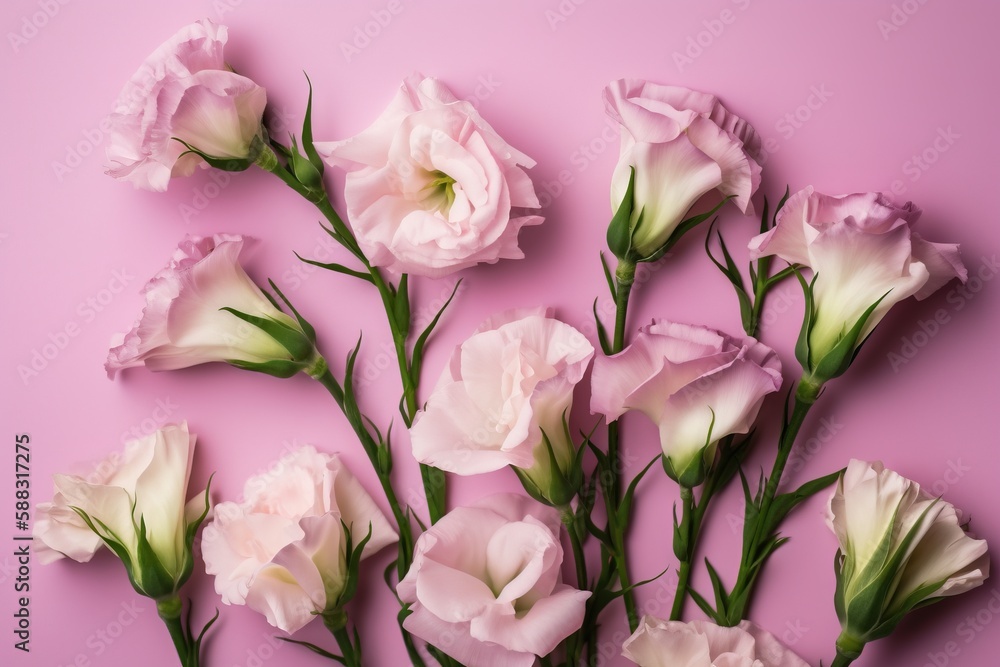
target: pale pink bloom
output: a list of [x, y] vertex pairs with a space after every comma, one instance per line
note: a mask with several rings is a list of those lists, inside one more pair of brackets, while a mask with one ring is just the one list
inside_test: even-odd
[[413, 564], [396, 591], [402, 601], [411, 605], [411, 613], [404, 622], [405, 629], [469, 667], [532, 667], [536, 656], [547, 656], [564, 639], [581, 627], [589, 591], [581, 591], [562, 583], [561, 568], [564, 554], [559, 540], [560, 520], [557, 511], [520, 495], [500, 494], [483, 499], [470, 507], [460, 507], [447, 514], [417, 539]]
[[778, 214], [776, 227], [752, 239], [749, 245], [751, 257], [775, 255], [790, 263], [810, 267], [816, 276], [813, 295], [816, 314], [810, 338], [811, 363], [818, 363], [857, 322], [866, 310], [881, 299], [861, 330], [858, 345], [868, 336], [893, 305], [911, 296], [923, 300], [953, 278], [966, 279], [967, 272], [960, 258], [957, 244], [928, 243], [910, 229], [921, 213], [910, 201], [899, 208], [880, 192], [830, 196], [818, 193], [810, 186], [792, 195]]
[[251, 142], [261, 134], [261, 120], [266, 102], [266, 91], [249, 79], [231, 71], [223, 59], [223, 48], [227, 39], [227, 28], [204, 19], [183, 28], [152, 53], [132, 77], [119, 95], [110, 118], [112, 124], [110, 145], [107, 151], [108, 174], [147, 190], [166, 191], [171, 177], [190, 175], [198, 165], [208, 166], [201, 158], [192, 154], [182, 155], [187, 149], [177, 138], [215, 158], [244, 160], [249, 158]]
[[458, 99], [440, 81], [415, 74], [406, 79], [390, 105], [370, 127], [348, 140], [315, 143], [318, 151], [332, 165], [347, 169], [345, 196], [349, 220], [365, 252], [373, 264], [398, 272], [439, 277], [476, 264], [523, 258], [517, 238], [520, 227], [542, 223], [542, 218], [522, 210], [540, 208], [532, 183], [522, 167], [532, 167], [535, 162], [506, 143], [480, 115], [472, 103]]
[[620, 353], [611, 357], [599, 356], [595, 361], [592, 382], [591, 410], [614, 421], [627, 411], [638, 410], [658, 425], [663, 452], [677, 477], [697, 484], [714, 457], [716, 443], [727, 435], [748, 433], [767, 394], [778, 391], [782, 380], [780, 362], [773, 350], [752, 338], [738, 339], [712, 329], [660, 320], [642, 328], [632, 344]]
[[369, 494], [337, 458], [304, 446], [273, 464], [267, 472], [247, 479], [241, 503], [223, 502], [215, 508], [213, 521], [205, 526], [202, 548], [207, 573], [215, 576], [215, 588], [225, 604], [246, 605], [264, 615], [270, 624], [292, 634], [325, 610], [335, 609], [348, 577], [344, 524], [349, 529], [355, 547], [372, 531], [362, 553], [364, 559], [397, 540], [397, 534]]
[[143, 289], [146, 304], [141, 316], [134, 326], [109, 353], [106, 368], [110, 378], [123, 369], [143, 365], [154, 371], [172, 370], [215, 361], [224, 361], [252, 369], [271, 368], [290, 374], [305, 369], [313, 360], [294, 354], [262, 329], [221, 308], [226, 307], [279, 324], [301, 337], [305, 346], [306, 337], [296, 320], [277, 309], [246, 273], [238, 261], [246, 240], [242, 236], [221, 234], [210, 237], [187, 236], [179, 245], [168, 266], [153, 277]]
[[[52, 501], [39, 504], [36, 509], [34, 528], [34, 547], [40, 562], [47, 563], [66, 557], [85, 563], [104, 545], [104, 538], [119, 543], [127, 551], [133, 582], [140, 588], [161, 584], [144, 580], [143, 564], [139, 559], [140, 528], [145, 527], [145, 538], [163, 569], [178, 587], [190, 572], [193, 557], [184, 540], [188, 526], [206, 511], [206, 491], [188, 500], [188, 485], [195, 446], [195, 435], [189, 433], [186, 423], [163, 427], [147, 437], [127, 443], [123, 451], [115, 452], [95, 466], [88, 476], [54, 474], [55, 492]], [[92, 520], [96, 533], [73, 508], [83, 511]], [[165, 592], [146, 590], [151, 596]]]
[[540, 488], [546, 488], [551, 481], [548, 451], [543, 445], [543, 432], [548, 439], [558, 466], [564, 472], [569, 471], [576, 452], [563, 423], [572, 405], [574, 387], [581, 380], [593, 354], [593, 347], [578, 330], [550, 316], [549, 310], [540, 309], [508, 311], [486, 320], [469, 339], [456, 348], [424, 410], [418, 415], [410, 432], [414, 455], [418, 461], [464, 476], [493, 471], [509, 465], [527, 470]]
[[758, 162], [761, 147], [760, 138], [748, 123], [726, 109], [715, 96], [675, 86], [665, 86], [638, 79], [621, 79], [612, 82], [603, 90], [607, 114], [621, 125], [621, 151], [612, 181], [612, 207], [617, 210], [625, 195], [632, 166], [636, 170], [632, 225], [642, 219], [632, 234], [633, 248], [640, 257], [650, 256], [664, 245], [695, 203], [712, 190], [725, 197], [732, 196], [737, 208], [746, 213], [752, 213], [751, 197], [759, 186], [761, 169]]
[[662, 620], [651, 616], [644, 616], [634, 634], [626, 640], [623, 646], [623, 656], [643, 667], [810, 667], [807, 663], [784, 646], [777, 638], [753, 623], [744, 620], [738, 627], [721, 627], [707, 621], [696, 620], [689, 623]]
[[[852, 623], [857, 617], [889, 619], [925, 600], [956, 595], [980, 586], [989, 574], [989, 558], [986, 541], [967, 535], [952, 504], [930, 494], [916, 483], [884, 467], [881, 462], [868, 462], [852, 459], [829, 500], [827, 523], [837, 536], [842, 556], [840, 585], [846, 617], [841, 619], [847, 631], [859, 638], [875, 628], [855, 628]], [[873, 577], [877, 572], [879, 579], [888, 578], [891, 582], [881, 597], [873, 600], [870, 595], [859, 596], [860, 588], [874, 588]], [[881, 605], [881, 612], [867, 608], [869, 604]], [[864, 610], [856, 607], [858, 599], [863, 599]], [[892, 561], [898, 564], [888, 569], [883, 564]], [[915, 601], [912, 596], [918, 591], [923, 591]]]

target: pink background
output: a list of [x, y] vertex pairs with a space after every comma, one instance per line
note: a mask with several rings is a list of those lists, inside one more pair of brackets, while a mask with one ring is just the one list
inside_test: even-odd
[[[995, 207], [997, 131], [995, 86], [1000, 8], [985, 2], [866, 1], [821, 3], [712, 0], [694, 3], [529, 2], [298, 2], [291, 8], [257, 0], [182, 0], [166, 3], [6, 1], [0, 22], [7, 36], [3, 57], [5, 214], [0, 230], [5, 332], [2, 350], [5, 457], [0, 507], [11, 522], [14, 434], [31, 433], [34, 503], [50, 497], [52, 472], [78, 470], [162, 421], [187, 419], [199, 437], [195, 481], [200, 485], [216, 470], [216, 499], [235, 498], [249, 475], [261, 472], [289, 446], [307, 442], [341, 454], [374, 494], [376, 482], [350, 430], [322, 388], [303, 377], [282, 381], [217, 365], [168, 374], [134, 371], [111, 383], [101, 370], [111, 334], [128, 328], [142, 306], [138, 291], [185, 233], [242, 232], [262, 238], [248, 264], [253, 277], [275, 279], [319, 328], [323, 351], [338, 361], [363, 329], [363, 406], [383, 425], [393, 416], [399, 382], [385, 349], [390, 340], [372, 291], [342, 276], [303, 269], [291, 253], [330, 258], [314, 209], [259, 170], [234, 176], [222, 189], [205, 173], [172, 183], [168, 194], [142, 193], [102, 175], [103, 119], [123, 84], [149, 52], [181, 26], [205, 15], [230, 26], [229, 62], [267, 88], [272, 105], [296, 132], [305, 102], [304, 68], [315, 83], [315, 134], [319, 140], [350, 136], [383, 110], [401, 78], [415, 69], [442, 79], [459, 95], [472, 98], [504, 137], [539, 161], [531, 175], [547, 203], [547, 223], [521, 234], [527, 260], [466, 271], [464, 289], [431, 348], [423, 386], [431, 387], [449, 350], [495, 310], [543, 302], [590, 335], [589, 304], [610, 306], [597, 260], [609, 214], [608, 181], [618, 151], [599, 96], [608, 80], [628, 75], [714, 92], [770, 141], [762, 189], [771, 199], [810, 184], [827, 193], [895, 189], [924, 209], [920, 232], [932, 240], [961, 242], [973, 282], [963, 294], [950, 285], [927, 301], [902, 304], [880, 327], [847, 377], [833, 383], [805, 427], [790, 479], [801, 481], [835, 469], [853, 457], [877, 458], [940, 493], [971, 515], [978, 534], [1000, 546], [995, 415], [997, 301]], [[32, 651], [13, 651], [13, 547], [0, 545], [0, 661], [9, 665], [176, 665], [176, 658], [151, 603], [135, 597], [118, 563], [105, 553], [86, 566], [67, 562], [31, 568]], [[753, 616], [814, 664], [830, 661], [838, 627], [832, 604], [834, 539], [824, 524], [822, 499], [799, 510], [786, 527], [792, 541], [775, 556], [763, 579]], [[1000, 588], [991, 580], [980, 590], [912, 615], [894, 636], [869, 647], [857, 665], [995, 665]], [[702, 254], [700, 232], [692, 235], [637, 293], [630, 329], [659, 316], [737, 331], [741, 328], [732, 290]], [[271, 645], [273, 629], [246, 607], [225, 607], [206, 654], [212, 667], [328, 664], [296, 647]], [[669, 518], [677, 489], [656, 469], [641, 489], [630, 545], [637, 580], [671, 565]], [[393, 600], [380, 578], [388, 551], [369, 566], [351, 613], [363, 630], [368, 665], [397, 665], [402, 661]], [[797, 369], [791, 349], [800, 321], [803, 296], [789, 283], [772, 296], [761, 338], [779, 350], [790, 382]], [[717, 503], [703, 550], [731, 582], [738, 557], [740, 494], [732, 487]], [[452, 504], [518, 485], [512, 473], [456, 481]], [[655, 431], [640, 420], [628, 420], [631, 470], [657, 453]], [[397, 489], [419, 506], [419, 481], [400, 431]], [[642, 610], [665, 616], [674, 581], [672, 572], [640, 594]], [[454, 283], [419, 280], [414, 313], [424, 320]], [[729, 207], [721, 222], [736, 252], [757, 225]], [[208, 577], [197, 573], [192, 584], [200, 620], [219, 603]], [[623, 636], [620, 608], [614, 608], [602, 636], [602, 653], [616, 657]], [[323, 627], [313, 623], [299, 636], [332, 647]], [[36, 375], [20, 377], [36, 353], [50, 355]], [[767, 433], [750, 466], [770, 461]], [[342, 46], [357, 39], [357, 52], [346, 57]], [[9, 544], [14, 527], [4, 525], [0, 541]], [[579, 425], [591, 423], [585, 409], [577, 409]], [[376, 30], [372, 11], [387, 23]]]

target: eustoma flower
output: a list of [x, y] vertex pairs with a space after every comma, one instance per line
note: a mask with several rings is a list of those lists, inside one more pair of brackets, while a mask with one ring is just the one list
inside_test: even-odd
[[207, 490], [197, 494], [187, 503], [188, 484], [196, 436], [189, 433], [186, 424], [167, 426], [142, 439], [129, 442], [123, 452], [116, 452], [100, 463], [89, 477], [59, 474], [54, 476], [55, 494], [51, 502], [38, 504], [33, 541], [40, 560], [47, 563], [66, 557], [85, 563], [106, 543], [123, 562], [133, 585], [141, 595], [157, 599], [175, 594], [191, 574], [193, 566], [192, 543], [195, 531], [208, 510]]
[[829, 502], [828, 523], [838, 538], [836, 607], [843, 631], [837, 643], [838, 664], [847, 664], [858, 657], [865, 643], [889, 635], [907, 612], [915, 608], [980, 586], [990, 573], [986, 541], [967, 536], [953, 505], [931, 495], [917, 484], [884, 467], [881, 463], [851, 460]]
[[790, 263], [812, 268], [814, 279], [808, 289], [807, 312], [796, 354], [804, 369], [820, 383], [842, 374], [850, 364], [856, 351], [893, 305], [911, 296], [923, 300], [953, 278], [966, 279], [967, 272], [959, 256], [957, 245], [927, 242], [910, 229], [921, 213], [911, 202], [899, 208], [881, 193], [870, 193], [830, 196], [814, 192], [811, 186], [791, 196], [778, 214], [776, 227], [750, 241], [751, 257], [775, 255]]
[[390, 105], [370, 127], [354, 137], [341, 141], [316, 143], [317, 151], [332, 165], [349, 169], [344, 190], [348, 216], [363, 250], [373, 265], [420, 275], [440, 276], [477, 264], [524, 257], [516, 242], [520, 227], [542, 223], [542, 218], [523, 211], [540, 207], [534, 188], [523, 168], [534, 166], [534, 161], [505, 142], [469, 102], [458, 99], [438, 80], [414, 75], [406, 79]]
[[751, 338], [739, 340], [709, 328], [655, 320], [651, 325], [642, 328], [633, 343], [618, 355], [596, 358], [593, 373], [591, 411], [604, 414], [610, 422], [630, 410], [639, 410], [658, 425], [665, 467], [669, 475], [684, 486], [692, 487], [701, 483], [714, 460], [717, 443], [725, 436], [749, 432], [766, 395], [779, 389], [782, 381], [780, 362], [773, 350]]
[[168, 266], [153, 277], [143, 289], [146, 305], [139, 320], [118, 346], [110, 350], [106, 368], [111, 378], [121, 369], [143, 365], [154, 371], [179, 369], [203, 363], [221, 361], [246, 369], [263, 372], [280, 377], [288, 377], [298, 372], [320, 372], [326, 366], [314, 347], [315, 335], [311, 327], [299, 317], [292, 318], [281, 311], [246, 274], [238, 260], [245, 243], [244, 237], [233, 235], [216, 235], [212, 237], [189, 236], [179, 245]]
[[[717, 191], [724, 197], [731, 197], [742, 212], [752, 213], [751, 197], [760, 184], [760, 138], [748, 123], [726, 109], [715, 96], [674, 86], [666, 86], [636, 79], [619, 79], [605, 87], [604, 96], [607, 114], [621, 125], [621, 151], [612, 182], [612, 204], [615, 211], [625, 203], [630, 214], [627, 220], [618, 221], [628, 229], [608, 230], [611, 249], [619, 258], [633, 262], [656, 258], [686, 230], [689, 210], [708, 192]], [[633, 202], [625, 202], [631, 181], [634, 187]]]
[[785, 647], [772, 635], [755, 624], [745, 621], [737, 627], [721, 627], [706, 621], [693, 621], [689, 623], [662, 620], [651, 616], [643, 616], [637, 631], [623, 644], [623, 655], [642, 667], [809, 667], [807, 663]]
[[107, 153], [109, 175], [148, 190], [165, 191], [171, 177], [190, 175], [198, 165], [208, 166], [205, 157], [230, 170], [245, 169], [253, 162], [255, 149], [264, 142], [261, 121], [266, 102], [266, 91], [251, 80], [233, 72], [224, 62], [223, 49], [227, 39], [227, 29], [206, 19], [183, 28], [151, 54], [122, 90], [111, 114], [111, 143]]
[[530, 667], [538, 656], [545, 656], [582, 625], [588, 593], [561, 583], [562, 548], [559, 540], [560, 520], [557, 511], [519, 495], [497, 494], [468, 507], [457, 508], [443, 517], [417, 540], [413, 566], [396, 588], [402, 602], [410, 604], [412, 613], [404, 619], [404, 628], [462, 663], [482, 667]]
[[[207, 572], [215, 577], [215, 587], [226, 604], [246, 605], [265, 615], [270, 624], [292, 634], [321, 614], [328, 623], [338, 622], [340, 609], [349, 600], [357, 584], [357, 562], [397, 540], [396, 533], [368, 493], [338, 459], [306, 445], [280, 460], [267, 472], [246, 481], [242, 503], [222, 502], [216, 508], [213, 520], [206, 527], [202, 545]], [[348, 552], [348, 529], [351, 547], [360, 549], [357, 554]]]
[[578, 330], [552, 317], [543, 309], [504, 312], [485, 321], [478, 330], [455, 350], [436, 388], [411, 429], [413, 452], [418, 461], [458, 474], [469, 475], [493, 471], [509, 465], [519, 469], [527, 487], [552, 505], [567, 504], [577, 490], [572, 480], [577, 451], [565, 426], [575, 385], [581, 380], [595, 350]]

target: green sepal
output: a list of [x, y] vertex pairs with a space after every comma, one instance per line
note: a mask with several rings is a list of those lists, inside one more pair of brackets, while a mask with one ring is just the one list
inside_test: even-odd
[[616, 306], [617, 304], [617, 292], [614, 278], [603, 252], [600, 252], [600, 258], [603, 270], [612, 299]]
[[887, 291], [863, 313], [852, 327], [823, 358], [819, 360], [814, 369], [812, 374], [821, 382], [840, 376], [848, 369], [856, 356], [862, 330], [873, 312], [890, 292]]
[[148, 540], [146, 526], [144, 517], [140, 517], [137, 535], [136, 566], [138, 570], [139, 583], [146, 596], [155, 599], [159, 599], [174, 594], [179, 586], [173, 575], [166, 570]]
[[611, 356], [613, 351], [609, 337], [606, 329], [598, 314], [597, 309], [598, 299], [595, 298], [592, 309], [599, 341], [602, 351], [607, 356]]
[[210, 476], [204, 492], [205, 504], [203, 512], [193, 521], [186, 526], [185, 533], [185, 563], [177, 583], [178, 590], [185, 583], [192, 574], [194, 562], [193, 551], [194, 540], [197, 532], [207, 517], [211, 507], [210, 496], [210, 491], [215, 472]]
[[722, 199], [717, 205], [707, 212], [690, 217], [679, 223], [663, 246], [648, 256], [637, 260], [637, 262], [653, 262], [659, 259], [677, 243], [682, 238], [684, 234], [705, 221], [715, 216], [718, 211], [722, 208], [724, 204], [734, 197], [733, 194]]
[[816, 316], [813, 289], [818, 274], [814, 274], [811, 282], [807, 282], [800, 272], [796, 269], [795, 274], [803, 290], [805, 303], [803, 321], [795, 347], [795, 356], [804, 372], [811, 373], [813, 369], [812, 364], [810, 346], [810, 339]]
[[[134, 589], [141, 595], [146, 596], [145, 592], [137, 582], [133, 556], [117, 535], [105, 524], [98, 519], [94, 519], [84, 510], [75, 506], [69, 507], [81, 518], [91, 531], [98, 535], [107, 547], [117, 556], [124, 566], [129, 580]], [[100, 531], [97, 526], [101, 527]]]
[[631, 223], [634, 204], [635, 166], [630, 166], [630, 177], [622, 200], [617, 210], [610, 221], [607, 231], [607, 241], [609, 249], [619, 260], [634, 261], [635, 257], [632, 248], [632, 237], [635, 226]]
[[328, 609], [339, 609], [352, 600], [357, 590], [360, 572], [360, 563], [363, 556], [363, 550], [373, 536], [373, 525], [369, 522], [367, 534], [356, 546], [353, 542], [353, 534], [351, 528], [341, 520], [346, 542], [345, 547], [346, 569], [347, 575], [344, 587], [337, 599], [332, 605], [328, 605]]
[[251, 362], [240, 360], [226, 360], [226, 362], [235, 367], [245, 370], [263, 373], [278, 378], [286, 379], [292, 377], [306, 368], [301, 362], [286, 360], [273, 360], [265, 362]]
[[302, 184], [310, 193], [321, 193], [325, 192], [322, 176], [310, 160], [300, 153], [297, 141], [294, 135], [290, 135], [291, 146], [289, 150], [287, 161], [289, 170], [298, 182]]
[[309, 335], [302, 330], [291, 327], [284, 323], [269, 318], [247, 314], [229, 307], [219, 309], [231, 313], [240, 319], [262, 330], [288, 351], [293, 361], [309, 361], [315, 354], [315, 346]]
[[313, 345], [316, 343], [316, 332], [314, 327], [298, 311], [291, 302], [278, 287], [274, 281], [270, 279], [268, 281], [270, 286], [292, 313], [302, 331]]
[[[223, 171], [232, 172], [238, 172], [247, 170], [254, 163], [252, 159], [248, 158], [223, 158], [209, 155], [178, 138], [172, 138], [183, 145], [186, 149], [178, 158], [188, 154], [194, 154], [198, 156], [212, 167]], [[253, 152], [253, 144], [260, 141], [259, 137], [255, 137], [251, 145], [251, 152]]]

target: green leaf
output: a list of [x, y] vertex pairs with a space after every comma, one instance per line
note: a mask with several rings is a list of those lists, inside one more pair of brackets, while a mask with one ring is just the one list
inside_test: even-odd
[[708, 573], [710, 577], [716, 602], [716, 608], [721, 616], [727, 615], [728, 601], [728, 595], [724, 585], [717, 571], [707, 557], [704, 560]]
[[275, 635], [275, 639], [292, 644], [302, 646], [317, 654], [345, 665], [347, 664], [344, 658], [338, 655], [334, 654], [306, 641], [293, 639], [292, 638]]
[[308, 83], [309, 93], [304, 118], [302, 132], [302, 138], [303, 148], [309, 160], [318, 173], [322, 176], [325, 166], [323, 161], [318, 154], [313, 143], [312, 122], [312, 112], [313, 90], [310, 78], [304, 71], [303, 73]]
[[393, 320], [397, 328], [397, 333], [405, 337], [409, 334], [411, 326], [411, 310], [408, 291], [408, 275], [404, 272], [400, 278], [393, 296]]
[[717, 612], [706, 599], [692, 587], [688, 587], [688, 594], [701, 610], [714, 622], [718, 625], [726, 625], [726, 618], [724, 612]]
[[649, 262], [656, 261], [675, 245], [682, 238], [684, 234], [705, 221], [713, 217], [723, 206], [727, 202], [734, 197], [731, 195], [724, 198], [714, 207], [705, 213], [693, 216], [684, 220], [676, 227], [664, 246], [648, 257], [640, 259], [641, 262]]
[[172, 139], [184, 145], [187, 150], [182, 153], [178, 158], [188, 154], [194, 154], [201, 158], [212, 167], [223, 171], [234, 172], [246, 171], [252, 164], [251, 159], [229, 158], [221, 158], [209, 155], [178, 138], [174, 137]]
[[176, 584], [173, 573], [168, 572], [163, 565], [148, 539], [146, 526], [144, 517], [140, 517], [139, 529], [137, 534], [136, 564], [138, 571], [139, 579], [143, 590], [148, 597], [158, 599], [176, 592]]
[[662, 454], [653, 458], [630, 482], [624, 494], [617, 510], [619, 525], [627, 525], [633, 502], [635, 492], [639, 483], [656, 461], [661, 458]]
[[772, 503], [767, 520], [766, 532], [773, 532], [789, 513], [797, 506], [809, 498], [837, 482], [844, 470], [842, 469], [826, 475], [806, 482], [794, 491], [777, 495]]
[[412, 378], [414, 385], [419, 385], [420, 373], [422, 364], [424, 348], [426, 343], [440, 319], [442, 315], [451, 303], [457, 293], [462, 281], [458, 280], [448, 298], [425, 329], [418, 337], [414, 344], [411, 359], [411, 368]]
[[325, 263], [304, 258], [296, 253], [296, 257], [303, 262], [327, 270], [343, 274], [374, 284], [374, 280], [369, 273], [357, 270], [351, 269], [339, 263]]
[[600, 345], [603, 353], [607, 356], [612, 356], [613, 350], [606, 329], [598, 314], [597, 309], [598, 299], [595, 298], [592, 309], [596, 325], [596, 328]]
[[629, 260], [632, 254], [632, 235], [633, 231], [632, 218], [634, 203], [635, 168], [630, 165], [630, 174], [628, 184], [621, 203], [610, 221], [607, 232], [607, 240], [608, 246], [612, 253], [620, 260], [624, 259]]
[[[617, 292], [613, 275], [606, 260], [604, 253], [600, 251], [600, 258], [603, 270], [613, 302], [617, 305]], [[595, 301], [595, 308], [596, 306], [596, 299]]]
[[265, 362], [251, 362], [240, 360], [226, 360], [226, 363], [238, 368], [245, 370], [267, 374], [277, 378], [285, 379], [292, 377], [303, 370], [303, 365], [299, 362], [288, 360], [273, 360]]

